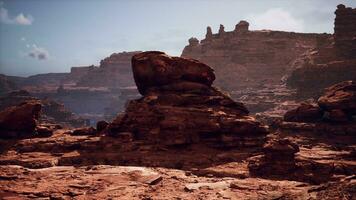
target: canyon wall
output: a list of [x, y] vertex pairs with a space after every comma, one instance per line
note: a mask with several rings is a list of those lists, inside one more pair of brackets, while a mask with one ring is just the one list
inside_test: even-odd
[[292, 72], [287, 81], [287, 85], [292, 88], [296, 88], [299, 96], [303, 98], [312, 97], [317, 97], [323, 92], [323, 88], [327, 87], [342, 81], [351, 80], [356, 80], [356, 9], [347, 7], [340, 4], [335, 12], [336, 15], [334, 25], [334, 33], [331, 44], [320, 46], [299, 58], [300, 62], [296, 69]]
[[230, 90], [236, 90], [250, 88], [258, 88], [267, 85], [280, 84], [282, 78], [290, 71], [295, 60], [306, 51], [316, 47], [321, 44], [327, 42], [331, 35], [327, 34], [303, 33], [264, 30], [256, 31], [250, 31], [248, 22], [244, 21], [240, 21], [233, 31], [225, 32], [223, 25], [220, 25], [219, 33], [213, 34], [210, 27], [207, 28], [206, 37], [200, 41], [195, 38], [189, 39], [189, 45], [185, 47], [182, 53], [181, 57], [193, 58], [201, 61], [213, 67], [216, 73], [218, 78], [216, 82], [217, 86]]
[[44, 98], [48, 97], [64, 104], [65, 107], [82, 117], [90, 119], [93, 124], [98, 120], [105, 118], [110, 119], [124, 109], [126, 101], [135, 98], [139, 96], [134, 83], [131, 67], [131, 60], [132, 56], [140, 52], [123, 52], [119, 53], [114, 53], [100, 62], [100, 66], [79, 66], [71, 67], [70, 73], [56, 73], [40, 74], [24, 78], [17, 77], [15, 78], [4, 75], [0, 77], [0, 89], [4, 87], [4, 95], [14, 89], [12, 86], [18, 85], [17, 89], [25, 89], [38, 98]]
[[83, 87], [106, 87], [115, 88], [133, 86], [135, 85], [132, 77], [133, 77], [131, 69], [131, 60], [132, 56], [140, 52], [123, 52], [121, 53], [114, 53], [100, 62], [100, 66], [91, 70], [90, 70], [77, 81], [77, 86]]

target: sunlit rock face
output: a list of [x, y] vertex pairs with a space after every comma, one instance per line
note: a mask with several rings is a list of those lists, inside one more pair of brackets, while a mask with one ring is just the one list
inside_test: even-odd
[[135, 139], [142, 140], [149, 143], [159, 143], [165, 145], [177, 145], [197, 143], [212, 143], [213, 145], [229, 147], [238, 146], [261, 146], [264, 142], [265, 136], [267, 133], [266, 129], [252, 117], [248, 116], [248, 111], [242, 103], [235, 102], [227, 95], [211, 86], [215, 78], [213, 71], [210, 67], [196, 60], [168, 56], [162, 52], [144, 52], [134, 56], [132, 60], [132, 67], [135, 79], [138, 89], [144, 96], [139, 99], [130, 101], [124, 114], [118, 116], [108, 127], [108, 132], [110, 135], [119, 136], [128, 132], [132, 133]]
[[347, 7], [340, 4], [335, 12], [336, 15], [334, 25], [334, 34], [330, 44], [323, 45], [318, 47], [312, 51], [307, 52], [306, 54], [299, 58], [300, 63], [296, 67], [298, 68], [292, 72], [287, 81], [288, 86], [297, 89], [299, 97], [317, 97], [322, 94], [324, 88], [342, 81], [352, 80], [356, 80], [356, 9]]
[[236, 26], [234, 30], [227, 33], [221, 24], [218, 34], [213, 34], [210, 27], [207, 28], [206, 38], [198, 42], [194, 39], [189, 39], [189, 44], [183, 50], [181, 57], [197, 59], [213, 68], [217, 75], [216, 85], [225, 89], [231, 90], [246, 89], [246, 87], [259, 88], [266, 85], [280, 84], [282, 77], [286, 75], [292, 68], [294, 62], [297, 58], [308, 50], [316, 47], [321, 43], [325, 43], [332, 36], [328, 34], [314, 34], [264, 30], [258, 31], [253, 31], [249, 30], [249, 23], [245, 21], [241, 21]]

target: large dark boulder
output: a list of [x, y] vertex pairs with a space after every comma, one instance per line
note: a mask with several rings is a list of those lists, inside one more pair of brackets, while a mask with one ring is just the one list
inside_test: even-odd
[[192, 59], [188, 59], [177, 57], [173, 57], [169, 56], [162, 52], [156, 51], [149, 51], [134, 55], [132, 58], [132, 68], [136, 84], [140, 93], [145, 95], [148, 89], [154, 87], [160, 87], [166, 85], [174, 84], [178, 82], [185, 81], [197, 83], [200, 83], [207, 86], [211, 86], [211, 85], [215, 79], [215, 76], [212, 69], [208, 66], [198, 61]]
[[30, 101], [19, 105], [10, 107], [0, 112], [0, 137], [9, 137], [28, 136], [32, 135], [36, 129], [37, 121], [39, 117], [42, 105], [37, 101]]

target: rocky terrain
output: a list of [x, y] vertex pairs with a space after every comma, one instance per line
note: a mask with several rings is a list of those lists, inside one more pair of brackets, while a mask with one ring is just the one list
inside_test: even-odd
[[[144, 52], [133, 56], [132, 67], [136, 85], [142, 97], [129, 102], [125, 112], [109, 123], [104, 121], [98, 122], [97, 127], [84, 127], [76, 129], [65, 129], [53, 126], [47, 126], [39, 121], [42, 105], [36, 101], [32, 101], [5, 109], [0, 116], [0, 198], [5, 199], [352, 199], [356, 198], [355, 154], [356, 146], [354, 125], [355, 121], [355, 86], [353, 81], [341, 83], [327, 89], [326, 94], [319, 98], [319, 108], [323, 114], [318, 116], [313, 123], [323, 123], [332, 128], [321, 131], [313, 126], [306, 129], [287, 128], [286, 123], [293, 123], [298, 126], [312, 122], [301, 122], [289, 116], [299, 116], [300, 110], [292, 111], [274, 128], [265, 126], [253, 118], [243, 104], [232, 100], [228, 95], [212, 86], [215, 76], [213, 69], [196, 60], [168, 56], [162, 52]], [[334, 112], [335, 108], [347, 115], [347, 121], [338, 122], [330, 121], [330, 117], [324, 120], [325, 112]], [[348, 130], [340, 133], [334, 131], [342, 123]]]

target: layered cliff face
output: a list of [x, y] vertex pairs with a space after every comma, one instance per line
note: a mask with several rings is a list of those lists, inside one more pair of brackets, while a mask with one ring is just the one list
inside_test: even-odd
[[312, 34], [288, 32], [263, 30], [261, 31], [250, 31], [248, 28], [249, 24], [245, 21], [241, 21], [236, 27], [234, 31], [226, 32], [221, 24], [218, 34], [213, 34], [210, 27], [207, 28], [206, 38], [200, 41], [194, 38], [189, 39], [189, 45], [185, 47], [181, 56], [184, 57], [197, 59], [213, 67], [217, 75], [216, 85], [223, 88], [231, 90], [246, 89], [247, 87], [260, 88], [266, 85], [280, 84], [282, 77], [286, 75], [291, 68], [293, 63], [297, 57], [321, 43], [326, 43], [331, 36], [328, 34]]
[[292, 72], [287, 81], [288, 86], [297, 89], [299, 96], [304, 97], [317, 97], [322, 93], [323, 89], [339, 82], [349, 80], [356, 80], [356, 9], [348, 8], [340, 4], [335, 12], [336, 16], [335, 20], [334, 33], [332, 40], [332, 44], [320, 46], [299, 58], [300, 62], [296, 65], [296, 69]]
[[339, 5], [336, 10], [335, 13], [336, 14], [334, 26], [334, 32], [335, 48], [337, 49], [337, 53], [339, 57], [341, 57], [349, 59], [356, 59], [356, 8], [345, 7], [344, 5]]
[[109, 87], [113, 88], [133, 86], [134, 84], [132, 77], [132, 72], [130, 67], [131, 65], [131, 60], [132, 56], [140, 52], [124, 52], [120, 53], [115, 53], [106, 58], [101, 60], [99, 68], [94, 68], [90, 70], [77, 81], [77, 86], [86, 87]]

